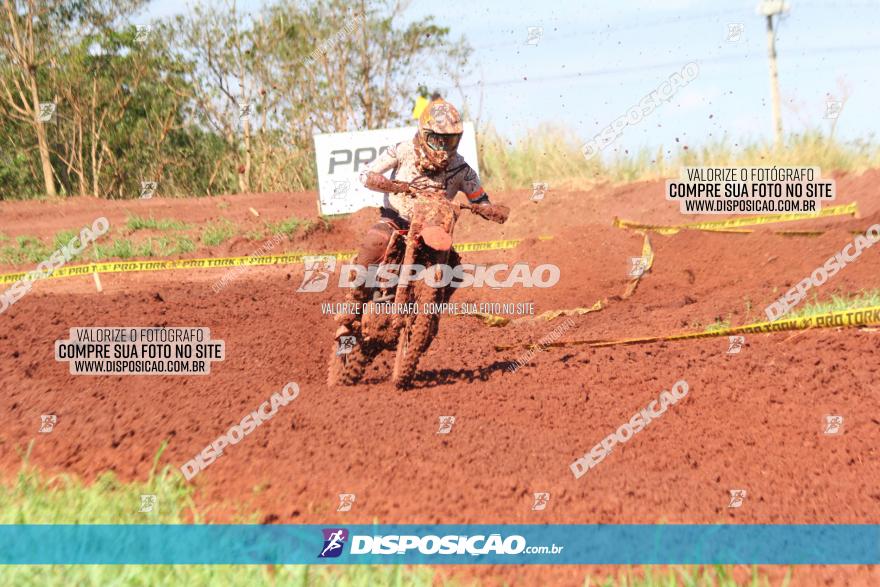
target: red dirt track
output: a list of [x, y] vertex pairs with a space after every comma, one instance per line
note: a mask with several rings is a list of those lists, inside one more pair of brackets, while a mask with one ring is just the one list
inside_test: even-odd
[[[290, 380], [299, 383], [301, 395], [195, 478], [197, 504], [210, 521], [229, 521], [258, 510], [268, 523], [877, 523], [880, 519], [880, 402], [877, 391], [880, 332], [867, 328], [748, 336], [741, 354], [727, 355], [727, 337], [594, 349], [578, 346], [546, 350], [514, 373], [504, 371], [525, 350], [495, 351], [495, 345], [534, 343], [567, 320], [532, 320], [492, 329], [471, 317], [445, 317], [431, 349], [421, 362], [415, 390], [397, 393], [387, 381], [392, 356], [369, 369], [366, 385], [330, 390], [323, 384], [334, 325], [319, 309], [322, 302], [342, 300], [342, 292], [297, 293], [302, 266], [251, 268], [217, 294], [210, 289], [225, 269], [101, 275], [105, 291], [98, 295], [90, 276], [42, 281], [0, 317], [0, 411], [5, 425], [0, 430], [0, 470], [10, 477], [22, 463], [19, 451], [34, 441], [31, 463], [47, 471], [72, 473], [90, 479], [109, 469], [124, 479], [145, 479], [162, 440], [170, 440], [161, 462], [179, 467]], [[661, 225], [727, 217], [684, 217], [663, 196], [662, 181], [549, 194], [536, 204], [522, 191], [492, 196], [513, 209], [510, 223], [500, 228], [467, 214], [459, 223], [455, 241], [527, 238], [513, 250], [463, 253], [465, 262], [556, 263], [562, 271], [558, 286], [548, 289], [460, 290], [452, 301], [534, 302], [536, 311], [590, 306], [599, 299], [610, 300], [604, 310], [576, 317], [560, 341], [698, 331], [720, 319], [735, 325], [764, 320], [764, 308], [853, 239], [850, 232], [880, 222], [879, 170], [860, 175], [838, 176], [838, 204], [858, 201], [861, 215], [765, 226], [750, 235], [685, 231], [672, 236], [651, 235], [655, 264], [631, 297], [622, 300], [630, 257], [641, 255], [642, 236], [610, 226], [614, 216]], [[76, 326], [204, 326], [225, 343], [227, 356], [206, 377], [72, 376], [54, 357], [53, 344]], [[0, 202], [0, 230], [10, 236], [77, 230], [103, 214], [120, 227], [128, 213], [176, 218], [193, 224], [226, 216], [244, 228], [290, 216], [315, 217], [315, 193], [254, 195], [195, 200]], [[690, 394], [580, 479], [574, 478], [568, 466], [680, 378], [689, 382]], [[377, 212], [366, 210], [271, 252], [351, 250]], [[874, 246], [816, 291], [819, 299], [880, 288], [880, 248]], [[531, 584], [582, 584], [587, 568], [471, 569], [465, 574]], [[796, 568], [793, 584], [879, 584], [878, 568]], [[262, 244], [239, 238], [226, 245], [192, 253], [194, 257], [248, 254]], [[844, 415], [844, 435], [828, 437], [821, 432], [825, 414]], [[817, 237], [781, 236], [774, 228], [827, 228]], [[59, 415], [54, 433], [37, 434], [41, 414]], [[339, 492], [358, 496], [351, 512], [335, 513]], [[730, 488], [749, 492], [741, 509], [728, 509]], [[546, 511], [531, 511], [533, 492], [552, 494]], [[438, 436], [438, 417], [455, 415], [452, 433]]]

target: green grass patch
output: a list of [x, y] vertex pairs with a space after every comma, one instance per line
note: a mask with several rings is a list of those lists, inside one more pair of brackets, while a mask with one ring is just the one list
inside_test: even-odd
[[172, 236], [150, 237], [143, 241], [136, 243], [130, 239], [116, 239], [108, 245], [95, 244], [95, 260], [166, 257], [184, 254], [194, 251], [196, 247], [192, 240], [184, 235], [170, 235]]
[[271, 235], [280, 234], [291, 238], [301, 229], [301, 237], [307, 237], [318, 232], [331, 232], [333, 227], [331, 218], [326, 216], [321, 216], [316, 219], [311, 219], [303, 220], [291, 215], [290, 218], [276, 223], [268, 222], [265, 223], [265, 232]]
[[263, 240], [265, 237], [265, 229], [259, 228], [247, 232], [245, 235], [249, 240], [256, 241]]
[[192, 228], [192, 226], [176, 219], [168, 218], [156, 219], [152, 217], [146, 218], [140, 216], [134, 215], [128, 217], [126, 221], [126, 229], [131, 232], [142, 230], [159, 230], [163, 231], [174, 230], [186, 230]]
[[[22, 565], [0, 567], [0, 578], [6, 585], [26, 585], [51, 587], [125, 585], [149, 587], [180, 585], [220, 585], [233, 587], [282, 586], [307, 587], [433, 587], [436, 583], [434, 570], [425, 567], [409, 568], [382, 566], [350, 566], [333, 568], [301, 565], [72, 565], [39, 566]], [[443, 583], [447, 585], [456, 585], [461, 583]]]
[[165, 236], [148, 239], [153, 256], [164, 257], [178, 255], [188, 253], [194, 251], [196, 247], [192, 240], [188, 237], [183, 235], [175, 235], [171, 236]]
[[319, 232], [332, 232], [332, 227], [331, 220], [325, 216], [321, 216], [314, 220], [305, 220], [302, 225], [303, 229], [302, 236], [307, 237], [312, 234]]
[[[697, 587], [737, 587], [741, 586], [760, 587], [770, 587], [770, 581], [759, 573], [756, 567], [752, 566], [749, 579], [744, 582], [737, 582], [732, 575], [732, 566], [714, 565], [712, 566], [672, 566], [662, 570], [657, 570], [650, 566], [641, 567], [643, 575], [636, 574], [631, 568], [614, 578], [607, 579], [603, 582], [585, 581], [585, 585], [608, 587], [676, 587], [680, 586]], [[779, 587], [787, 587], [790, 583], [791, 570], [789, 568]]]
[[52, 251], [38, 238], [33, 236], [22, 235], [15, 238], [12, 244], [8, 244], [0, 247], [0, 262], [7, 264], [25, 264], [38, 263], [46, 259], [50, 256]]
[[[167, 467], [157, 475], [158, 462], [165, 447], [164, 442], [154, 458], [152, 470], [146, 482], [134, 483], [120, 483], [112, 472], [103, 473], [91, 484], [87, 485], [77, 478], [69, 475], [45, 478], [34, 468], [29, 465], [29, 453], [26, 457], [13, 485], [0, 485], [0, 524], [125, 524], [148, 523], [182, 523], [185, 513], [199, 520], [192, 503], [191, 491], [181, 476]], [[149, 514], [140, 513], [140, 495], [161, 495], [158, 512]]]
[[318, 232], [331, 232], [333, 229], [332, 219], [328, 216], [320, 216], [316, 219], [303, 220], [294, 216], [280, 222], [265, 222], [265, 231], [260, 231], [260, 236], [256, 238], [258, 231], [252, 231], [249, 233], [251, 240], [261, 240], [267, 236], [279, 234], [291, 240], [298, 230], [303, 239]]
[[236, 229], [235, 225], [227, 219], [222, 219], [218, 221], [210, 223], [203, 227], [201, 236], [201, 240], [205, 245], [212, 246], [219, 245], [227, 241], [234, 236]]
[[[131, 238], [101, 239], [92, 245], [93, 250], [85, 254], [91, 260], [126, 259], [158, 257], [169, 257], [186, 254], [196, 250], [196, 245], [191, 238], [179, 232], [194, 227], [172, 218], [159, 219], [129, 216], [124, 227], [129, 234], [142, 230], [173, 231], [169, 235], [151, 236], [142, 241], [136, 241]], [[55, 251], [65, 246], [75, 237], [80, 236], [78, 231], [65, 230], [56, 234], [50, 249], [39, 238], [31, 236], [20, 236], [14, 239], [4, 236], [0, 240], [0, 263], [15, 265], [36, 264], [46, 259]], [[246, 235], [249, 240], [260, 241], [273, 234], [280, 234], [289, 238], [299, 230], [304, 237], [319, 232], [328, 232], [332, 230], [331, 220], [325, 216], [310, 220], [301, 220], [294, 216], [277, 223], [265, 223], [265, 227], [249, 231]], [[227, 218], [202, 226], [200, 241], [207, 246], [215, 246], [226, 242], [237, 233], [236, 226]]]
[[142, 243], [136, 244], [130, 239], [114, 239], [109, 245], [94, 244], [95, 250], [94, 256], [97, 260], [114, 259], [130, 259], [136, 257], [147, 257], [151, 256], [151, 249], [149, 243]]
[[731, 324], [730, 320], [721, 320], [720, 318], [716, 318], [714, 322], [706, 326], [704, 330], [706, 332], [713, 332], [722, 331], [731, 328]]
[[784, 315], [782, 319], [793, 318], [801, 318], [830, 312], [856, 309], [880, 305], [880, 290], [871, 290], [840, 296], [834, 295], [829, 299], [820, 301], [817, 296], [813, 296], [813, 300], [789, 314]]
[[176, 245], [178, 252], [182, 253], [186, 253], [194, 251], [196, 247], [192, 240], [187, 237], [181, 236], [176, 239]]
[[[75, 238], [79, 239], [79, 232], [71, 230], [65, 230], [56, 234], [53, 240], [53, 250], [59, 250], [66, 246]], [[76, 245], [79, 246], [79, 240]]]
[[290, 239], [293, 235], [304, 222], [292, 215], [290, 218], [277, 223], [266, 222], [266, 230], [271, 234], [281, 234], [286, 236]]

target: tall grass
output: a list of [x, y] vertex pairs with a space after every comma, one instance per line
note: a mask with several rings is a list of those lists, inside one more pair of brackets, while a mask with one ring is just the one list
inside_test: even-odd
[[530, 188], [533, 182], [549, 182], [551, 188], [567, 184], [594, 183], [601, 180], [604, 173], [601, 163], [597, 161], [587, 161], [582, 154], [580, 146], [582, 142], [573, 133], [558, 127], [545, 125], [530, 131], [516, 143], [501, 136], [491, 127], [487, 127], [478, 137], [480, 165], [483, 182], [490, 186], [492, 190], [503, 190], [521, 188]]
[[770, 143], [756, 141], [740, 143], [727, 139], [711, 141], [699, 147], [690, 147], [676, 143], [674, 148], [641, 149], [631, 153], [621, 151], [612, 145], [601, 154], [589, 160], [582, 155], [581, 148], [584, 142], [571, 131], [557, 126], [545, 125], [528, 132], [524, 137], [514, 142], [504, 138], [490, 126], [479, 134], [480, 166], [485, 182], [495, 190], [531, 188], [533, 182], [548, 182], [551, 188], [585, 188], [597, 183], [622, 183], [678, 176], [682, 166], [819, 166], [824, 175], [833, 170], [859, 172], [872, 168], [880, 168], [880, 146], [872, 141], [839, 142], [816, 131], [788, 135], [782, 148], [777, 149]]

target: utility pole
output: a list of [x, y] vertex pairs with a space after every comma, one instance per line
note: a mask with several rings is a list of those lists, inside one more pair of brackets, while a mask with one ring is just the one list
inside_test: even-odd
[[763, 0], [758, 7], [758, 12], [766, 17], [766, 24], [768, 48], [770, 81], [770, 88], [773, 122], [774, 144], [777, 149], [781, 148], [783, 136], [778, 75], [777, 55], [775, 45], [775, 34], [773, 17], [788, 11], [789, 7], [788, 3], [783, 0]]

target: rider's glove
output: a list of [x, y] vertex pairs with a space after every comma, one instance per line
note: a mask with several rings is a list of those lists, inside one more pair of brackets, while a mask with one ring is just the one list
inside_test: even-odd
[[381, 174], [373, 172], [367, 172], [364, 178], [364, 185], [370, 190], [394, 193], [407, 193], [410, 189], [410, 185], [406, 182], [394, 180], [388, 178]]

